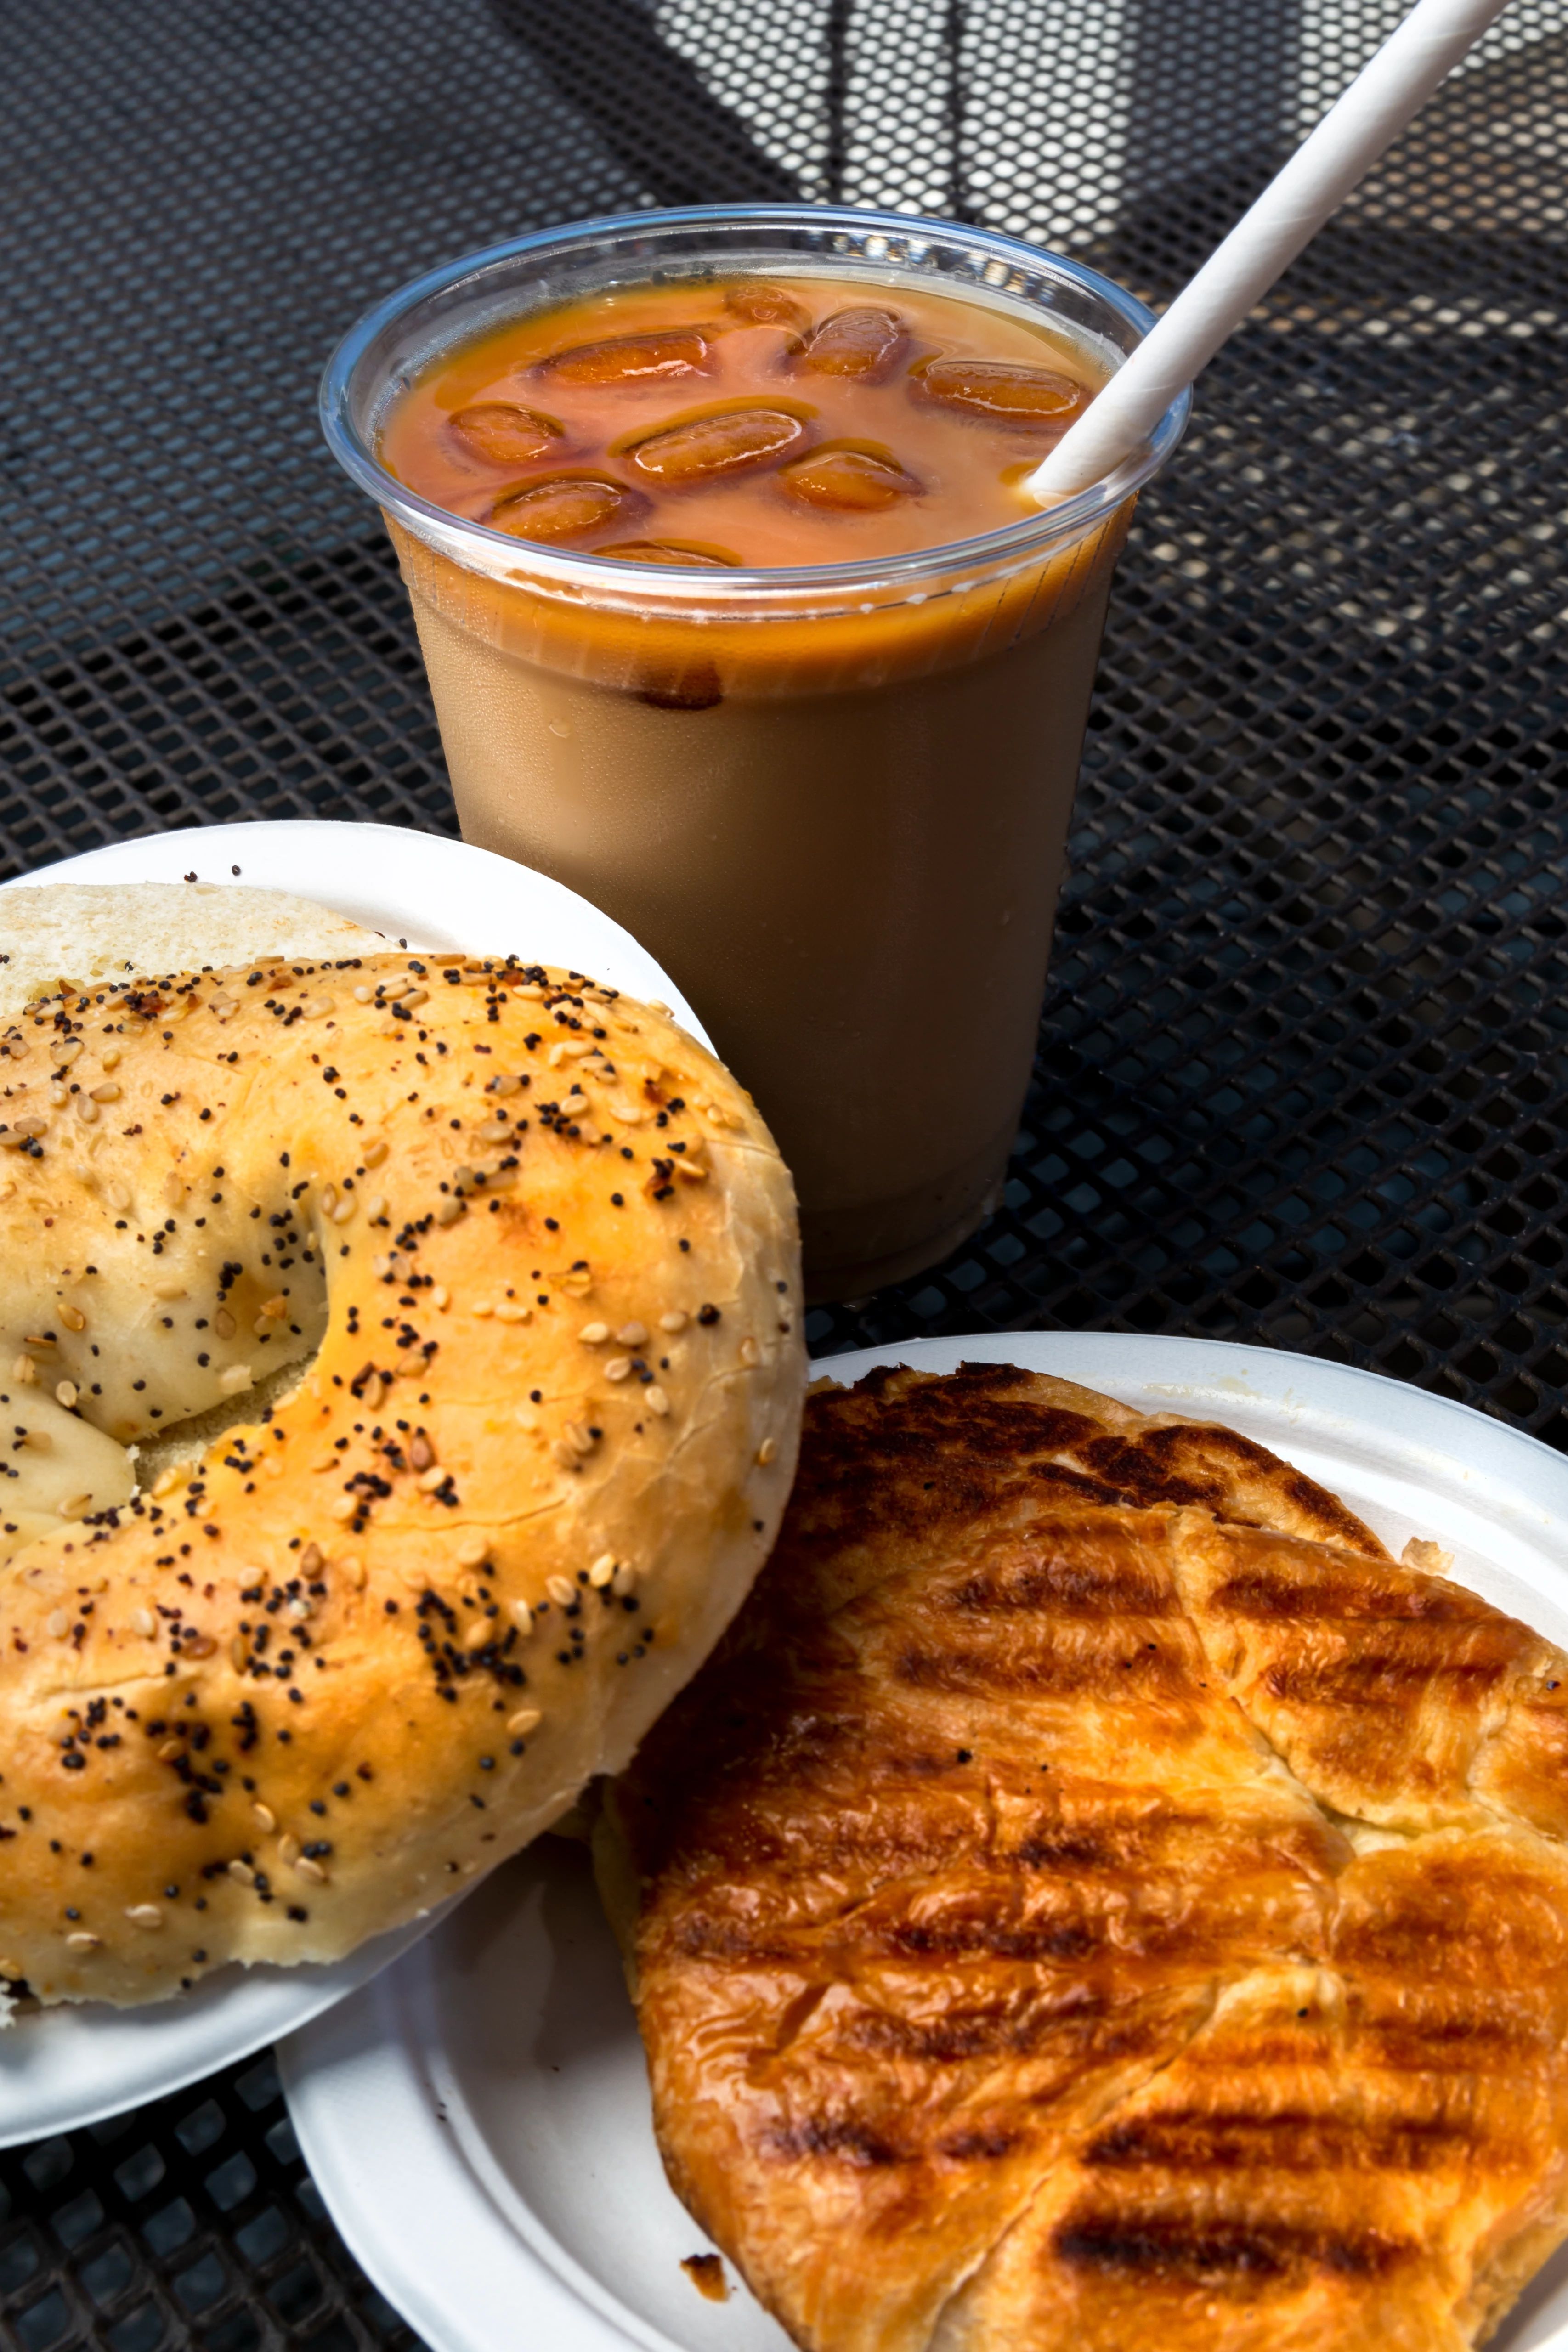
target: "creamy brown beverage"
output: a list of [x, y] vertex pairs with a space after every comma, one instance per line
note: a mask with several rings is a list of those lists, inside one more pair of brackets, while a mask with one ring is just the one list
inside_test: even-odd
[[[1052, 311], [984, 278], [922, 276], [908, 254], [753, 250], [738, 268], [710, 216], [703, 237], [648, 267], [649, 220], [606, 274], [607, 231], [584, 285], [558, 268], [392, 367], [363, 443], [410, 589], [464, 835], [558, 877], [629, 927], [671, 971], [773, 1127], [798, 1182], [812, 1294], [847, 1297], [937, 1261], [981, 1220], [998, 1195], [1031, 1062], [1065, 839], [1109, 588], [1138, 474], [1078, 500], [1077, 528], [1037, 514], [1020, 484], [1135, 340], [1141, 320], [1082, 299]], [[973, 232], [941, 230], [944, 239], [1027, 252]]]

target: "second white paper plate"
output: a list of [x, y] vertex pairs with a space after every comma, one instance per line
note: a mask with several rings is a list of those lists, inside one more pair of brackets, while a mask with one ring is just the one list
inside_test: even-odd
[[[318, 2186], [357, 2259], [437, 2352], [789, 2352], [784, 2332], [740, 2287], [723, 2306], [701, 2300], [679, 2263], [707, 2245], [668, 2187], [654, 2145], [642, 2052], [614, 1947], [582, 1853], [548, 1839], [499, 1872], [418, 1948], [283, 2047], [283, 2076], [300, 2140]], [[1538, 1442], [1463, 1407], [1368, 1373], [1300, 1356], [1194, 1339], [1030, 1333], [917, 1343], [831, 1359], [815, 1369], [847, 1383], [881, 1362], [945, 1372], [965, 1360], [1005, 1361], [1073, 1379], [1141, 1408], [1226, 1422], [1269, 1446], [1346, 1498], [1396, 1554], [1412, 1534], [1437, 1538], [1455, 1554], [1455, 1576], [1559, 1643], [1568, 1643], [1568, 1462]], [[1498, 2352], [1568, 2352], [1568, 2250], [1541, 2274], [1492, 2344]]]

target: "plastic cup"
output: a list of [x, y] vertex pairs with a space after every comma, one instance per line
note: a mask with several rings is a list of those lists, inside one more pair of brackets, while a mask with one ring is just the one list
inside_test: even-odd
[[401, 393], [444, 352], [514, 316], [619, 285], [767, 272], [918, 286], [1044, 320], [1110, 371], [1151, 328], [1152, 313], [1097, 272], [997, 234], [902, 215], [802, 205], [644, 214], [552, 229], [467, 258], [405, 286], [361, 320], [332, 357], [322, 385], [323, 425], [334, 455], [382, 507], [411, 596], [464, 838], [553, 875], [630, 929], [675, 977], [776, 1133], [799, 1192], [809, 1295], [849, 1297], [939, 1262], [997, 1202], [1030, 1070], [1067, 834], [1110, 579], [1138, 490], [1176, 446], [1190, 404], [1174, 400], [1147, 446], [1087, 491], [982, 537], [874, 562], [721, 572], [637, 564], [519, 541], [414, 496], [377, 462], [380, 426]]

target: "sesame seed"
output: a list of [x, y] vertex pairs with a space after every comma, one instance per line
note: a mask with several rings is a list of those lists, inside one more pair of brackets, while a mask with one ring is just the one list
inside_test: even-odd
[[532, 1708], [521, 1710], [509, 1718], [507, 1727], [509, 1734], [518, 1738], [525, 1737], [537, 1729], [542, 1719], [541, 1712]]
[[657, 1416], [665, 1418], [670, 1412], [669, 1401], [664, 1390], [656, 1383], [647, 1387], [643, 1392], [643, 1401], [650, 1411]]
[[551, 1599], [559, 1606], [564, 1609], [572, 1605], [576, 1598], [575, 1589], [571, 1580], [563, 1574], [555, 1574], [546, 1579], [546, 1589]]
[[589, 1582], [595, 1589], [603, 1589], [610, 1584], [615, 1574], [617, 1563], [614, 1552], [605, 1552], [595, 1559], [589, 1570]]
[[610, 1338], [610, 1327], [603, 1321], [595, 1321], [584, 1326], [579, 1334], [582, 1343], [591, 1347], [598, 1347]]

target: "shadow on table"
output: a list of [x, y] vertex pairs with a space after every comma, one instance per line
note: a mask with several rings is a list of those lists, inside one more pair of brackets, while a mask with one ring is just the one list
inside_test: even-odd
[[586, 120], [616, 156], [661, 205], [798, 202], [802, 193], [794, 174], [761, 150], [736, 116], [706, 89], [698, 72], [661, 38], [650, 0], [487, 0], [492, 23], [525, 45], [565, 103]]

